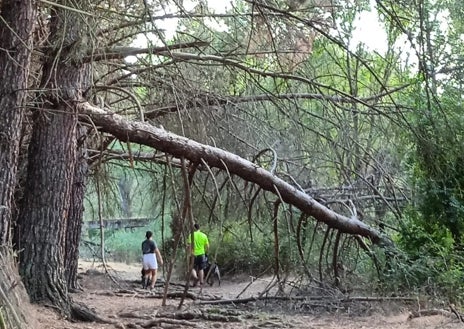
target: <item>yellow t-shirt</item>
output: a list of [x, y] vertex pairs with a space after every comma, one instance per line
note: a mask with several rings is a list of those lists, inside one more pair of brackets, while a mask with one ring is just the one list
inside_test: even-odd
[[194, 231], [192, 234], [190, 234], [186, 242], [187, 246], [192, 244], [192, 235], [193, 233], [193, 240], [194, 238], [193, 247], [193, 255], [196, 256], [205, 254], [207, 250], [207, 246], [209, 246], [209, 243], [208, 238], [206, 234], [200, 231]]

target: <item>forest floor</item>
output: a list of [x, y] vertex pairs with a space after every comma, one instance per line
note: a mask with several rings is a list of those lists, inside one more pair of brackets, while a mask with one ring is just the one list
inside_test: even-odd
[[[179, 307], [184, 288], [182, 284], [174, 282], [169, 288], [166, 306], [162, 306], [164, 288], [160, 285], [152, 292], [142, 289], [140, 282], [140, 266], [136, 264], [108, 263], [109, 276], [101, 264], [82, 261], [80, 265], [80, 283], [84, 291], [71, 294], [74, 301], [88, 307], [101, 317], [100, 322], [71, 322], [63, 318], [52, 308], [44, 306], [33, 306], [36, 320], [33, 328], [48, 329], [171, 328], [263, 329], [274, 328], [311, 328], [338, 329], [371, 328], [381, 329], [464, 328], [463, 322], [448, 308], [427, 307], [427, 303], [376, 298], [338, 298], [328, 296], [296, 297], [289, 299], [283, 295], [276, 295], [277, 288], [268, 289], [273, 277], [256, 279], [247, 276], [223, 278], [220, 286], [216, 285], [189, 289], [183, 305]], [[266, 298], [256, 299], [263, 291], [267, 291]]]

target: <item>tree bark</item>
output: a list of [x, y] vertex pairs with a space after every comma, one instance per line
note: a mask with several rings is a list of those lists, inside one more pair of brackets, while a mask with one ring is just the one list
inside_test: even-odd
[[79, 246], [80, 239], [83, 221], [84, 201], [86, 182], [88, 171], [88, 167], [85, 137], [87, 133], [87, 129], [84, 127], [79, 127], [78, 133], [80, 142], [78, 146], [77, 162], [74, 171], [74, 176], [71, 195], [70, 206], [68, 213], [68, 218], [66, 231], [65, 254], [65, 274], [68, 290], [72, 291], [75, 290], [80, 289], [77, 278], [78, 270]]
[[18, 160], [21, 126], [22, 124], [32, 47], [32, 33], [36, 10], [35, 1], [25, 0], [1, 0], [0, 5], [0, 11], [2, 18], [0, 22], [0, 71], [2, 75], [0, 82], [0, 307], [0, 318], [3, 322], [3, 328], [30, 328], [30, 320], [27, 316], [27, 298], [25, 290], [20, 280], [12, 253], [11, 238], [11, 226], [13, 207], [13, 199], [17, 176]]
[[121, 116], [93, 106], [88, 103], [79, 103], [79, 113], [88, 115], [81, 120], [91, 119], [100, 130], [111, 134], [120, 140], [146, 145], [178, 157], [184, 157], [196, 164], [206, 164], [211, 167], [223, 169], [248, 181], [255, 183], [265, 190], [277, 194], [284, 202], [294, 205], [303, 212], [328, 225], [344, 233], [361, 235], [370, 239], [374, 243], [379, 244], [390, 243], [374, 229], [356, 218], [350, 218], [340, 215], [320, 204], [307, 194], [301, 191], [264, 169], [251, 162], [236, 155], [218, 148], [196, 142], [187, 138], [176, 135], [142, 122], [130, 121]]
[[35, 3], [31, 1], [21, 1], [5, 0], [0, 2], [2, 19], [0, 23], [0, 71], [2, 75], [0, 82], [0, 244], [4, 244], [10, 240], [10, 229], [12, 209], [12, 203], [15, 187], [18, 162], [19, 146], [24, 104], [25, 100], [32, 46], [32, 33], [35, 11]]
[[47, 114], [40, 113], [35, 120], [33, 134], [29, 149], [28, 179], [26, 183], [24, 196], [19, 217], [20, 229], [20, 238], [24, 249], [20, 256], [20, 271], [32, 302], [46, 302], [59, 307], [65, 314], [70, 312], [64, 273], [64, 247], [66, 228], [67, 212], [69, 208], [71, 187], [73, 180], [75, 157], [76, 123], [75, 117], [65, 105], [49, 109]]
[[79, 59], [86, 51], [87, 46], [82, 35], [87, 30], [87, 25], [83, 24], [82, 15], [74, 11], [63, 9], [67, 7], [74, 7], [84, 2], [63, 0], [58, 3], [64, 7], [51, 7], [49, 49], [43, 69], [41, 86], [42, 94], [38, 96], [40, 109], [35, 110], [33, 132], [29, 150], [28, 176], [19, 217], [20, 229], [20, 237], [24, 250], [20, 255], [20, 271], [27, 290], [32, 301], [48, 303], [57, 307], [67, 316], [71, 316], [71, 303], [68, 293], [64, 268], [65, 264], [66, 228], [71, 202], [75, 173], [77, 141], [77, 112], [76, 103], [82, 98], [82, 90], [87, 88], [88, 75], [86, 67]]

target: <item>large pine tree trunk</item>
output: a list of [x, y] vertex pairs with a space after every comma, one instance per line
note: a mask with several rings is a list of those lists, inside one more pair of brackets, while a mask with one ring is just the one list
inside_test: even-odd
[[70, 202], [70, 195], [75, 163], [76, 116], [72, 109], [64, 106], [58, 106], [54, 108], [44, 109], [35, 118], [33, 134], [29, 148], [29, 154], [28, 177], [19, 218], [20, 228], [20, 238], [24, 249], [20, 256], [20, 270], [31, 300], [35, 302], [46, 302], [59, 307], [66, 313], [70, 313], [70, 308], [64, 274], [64, 249], [67, 215]]
[[67, 229], [66, 228], [65, 261], [65, 273], [68, 288], [71, 292], [80, 288], [77, 279], [78, 269], [79, 247], [82, 226], [84, 206], [84, 201], [87, 173], [88, 175], [88, 166], [86, 148], [85, 137], [87, 133], [87, 129], [84, 127], [80, 127], [78, 135], [79, 135], [79, 140], [83, 141], [78, 145], [78, 151], [77, 160], [74, 172], [74, 179], [72, 189], [70, 207], [68, 214]]
[[18, 159], [20, 134], [23, 115], [23, 106], [25, 101], [32, 45], [32, 31], [35, 12], [32, 1], [22, 1], [0, 0], [2, 20], [0, 20], [0, 71], [2, 75], [0, 82], [0, 244], [5, 244], [10, 238], [10, 228], [12, 209], [12, 201], [15, 187]]
[[17, 1], [9, 0], [1, 0], [0, 5], [0, 12], [2, 16], [0, 23], [0, 71], [2, 75], [0, 82], [0, 315], [4, 328], [27, 328], [31, 326], [27, 324], [26, 294], [17, 272], [12, 255], [11, 244], [11, 227], [13, 198], [17, 175], [18, 157], [21, 126], [25, 101], [32, 45], [32, 32], [36, 9], [35, 1], [26, 0]]
[[71, 316], [71, 302], [68, 294], [65, 271], [65, 260], [66, 232], [73, 188], [77, 151], [77, 102], [81, 101], [82, 92], [87, 86], [88, 74], [85, 66], [79, 60], [82, 51], [87, 51], [80, 35], [86, 30], [81, 20], [83, 15], [63, 8], [73, 7], [80, 2], [63, 0], [58, 3], [64, 7], [52, 7], [51, 13], [49, 42], [51, 46], [43, 69], [41, 90], [45, 91], [42, 95], [41, 108], [34, 113], [34, 121], [33, 132], [29, 148], [28, 176], [19, 216], [20, 236], [24, 250], [20, 255], [20, 271], [27, 290], [32, 301], [49, 303], [60, 308], [65, 315]]

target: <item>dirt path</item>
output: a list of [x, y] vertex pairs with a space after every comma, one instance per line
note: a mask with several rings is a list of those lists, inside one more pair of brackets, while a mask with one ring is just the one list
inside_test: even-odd
[[[374, 328], [381, 329], [464, 328], [464, 326], [456, 317], [449, 313], [410, 318], [411, 313], [417, 311], [417, 305], [408, 305], [389, 302], [365, 302], [353, 304], [335, 304], [325, 301], [264, 300], [245, 303], [209, 305], [204, 302], [214, 300], [234, 299], [242, 292], [240, 298], [257, 297], [271, 282], [273, 278], [265, 278], [251, 281], [250, 276], [223, 280], [221, 286], [205, 287], [201, 292], [199, 288], [191, 289], [183, 307], [179, 311], [178, 306], [180, 301], [178, 297], [168, 298], [166, 307], [161, 306], [163, 287], [157, 287], [154, 293], [143, 290], [137, 282], [140, 275], [140, 266], [115, 263], [110, 263], [110, 272], [117, 282], [110, 280], [100, 265], [81, 261], [80, 268], [80, 281], [85, 291], [73, 294], [74, 300], [89, 307], [102, 317], [111, 323], [73, 323], [61, 318], [51, 308], [36, 307], [37, 329], [152, 328], [221, 328], [225, 329], [240, 328], [256, 329], [277, 328], [307, 328], [342, 329]], [[182, 287], [173, 285], [170, 290], [172, 296], [177, 291], [182, 291]]]

